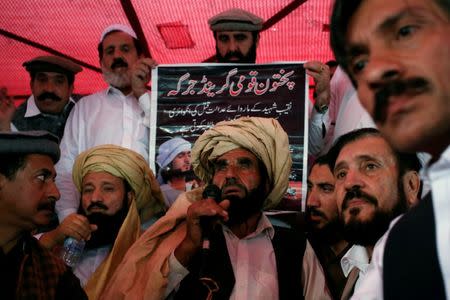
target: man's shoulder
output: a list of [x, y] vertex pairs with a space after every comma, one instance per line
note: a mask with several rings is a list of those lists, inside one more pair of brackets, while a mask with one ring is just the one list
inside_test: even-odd
[[81, 97], [77, 102], [76, 100], [77, 105], [81, 105], [86, 104], [92, 100], [97, 100], [100, 98], [106, 98], [108, 89], [107, 88], [97, 92]]

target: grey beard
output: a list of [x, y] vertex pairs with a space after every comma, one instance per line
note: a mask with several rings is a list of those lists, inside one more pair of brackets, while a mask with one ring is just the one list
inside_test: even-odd
[[108, 70], [106, 70], [102, 65], [102, 74], [104, 79], [108, 84], [112, 86], [120, 89], [122, 88], [126, 88], [131, 86], [131, 75], [129, 70], [125, 73], [117, 74]]

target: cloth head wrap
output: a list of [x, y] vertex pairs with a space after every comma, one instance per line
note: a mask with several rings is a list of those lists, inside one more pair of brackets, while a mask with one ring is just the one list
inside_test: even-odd
[[225, 153], [238, 148], [243, 148], [251, 152], [264, 164], [266, 168], [271, 189], [264, 203], [264, 209], [268, 209], [277, 205], [285, 193], [288, 187], [288, 181], [292, 163], [289, 148], [289, 141], [286, 133], [277, 120], [269, 118], [244, 117], [236, 120], [219, 122], [212, 128], [204, 132], [197, 140], [192, 149], [192, 163], [194, 171], [199, 178], [206, 182], [210, 182], [214, 173], [212, 162]]
[[191, 151], [191, 144], [187, 141], [179, 137], [175, 137], [161, 144], [159, 148], [158, 153], [156, 160], [160, 168], [158, 175], [158, 182], [163, 183], [161, 175], [161, 171], [170, 164], [177, 155], [182, 152]]
[[135, 199], [130, 204], [128, 213], [120, 229], [112, 249], [108, 256], [96, 270], [89, 280], [85, 288], [90, 299], [96, 299], [99, 295], [128, 249], [138, 238], [141, 232], [140, 225], [154, 215], [164, 210], [164, 200], [159, 186], [152, 171], [143, 157], [134, 151], [115, 145], [102, 145], [90, 149], [82, 153], [76, 158], [73, 169], [73, 180], [80, 193], [82, 188], [82, 180], [86, 174], [93, 172], [106, 172], [114, 176], [121, 178], [127, 182], [135, 194]]

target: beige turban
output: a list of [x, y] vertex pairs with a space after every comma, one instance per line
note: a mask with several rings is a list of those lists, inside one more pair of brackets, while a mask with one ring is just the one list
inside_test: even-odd
[[135, 201], [131, 202], [128, 213], [120, 229], [112, 249], [108, 256], [96, 270], [89, 280], [85, 288], [90, 299], [97, 299], [102, 290], [121, 261], [129, 247], [137, 240], [141, 233], [141, 223], [146, 221], [156, 214], [164, 211], [164, 200], [158, 183], [144, 158], [134, 151], [115, 145], [102, 145], [90, 149], [80, 154], [75, 161], [72, 174], [74, 182], [80, 192], [82, 187], [82, 180], [86, 174], [93, 172], [106, 172], [112, 175], [123, 179], [128, 183], [135, 194]]
[[277, 205], [285, 193], [288, 187], [288, 181], [292, 163], [289, 147], [289, 141], [286, 133], [277, 120], [269, 118], [244, 117], [236, 120], [219, 122], [212, 128], [202, 134], [195, 143], [192, 149], [192, 162], [195, 173], [205, 182], [210, 182], [214, 173], [212, 162], [225, 153], [238, 148], [244, 148], [254, 154], [266, 167], [270, 184], [272, 189], [265, 201], [264, 205], [264, 209], [272, 208]]

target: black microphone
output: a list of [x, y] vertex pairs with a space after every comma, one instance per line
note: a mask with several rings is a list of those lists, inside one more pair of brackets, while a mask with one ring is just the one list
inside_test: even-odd
[[[209, 238], [217, 222], [217, 216], [201, 216], [200, 219], [200, 225], [202, 229], [202, 234], [203, 240], [202, 249], [209, 249]], [[218, 186], [213, 184], [209, 184], [204, 190], [202, 195], [203, 199], [212, 199], [218, 203], [221, 199], [221, 191]]]
[[[217, 216], [201, 216], [200, 219], [200, 225], [202, 229], [202, 235], [203, 239], [202, 243], [201, 258], [199, 272], [199, 279], [202, 283], [208, 290], [208, 294], [211, 298], [214, 292], [218, 291], [218, 286], [215, 280], [209, 275], [210, 271], [208, 268], [208, 263], [210, 252], [210, 236], [213, 231], [215, 226], [217, 223]], [[219, 187], [213, 184], [209, 184], [204, 190], [202, 195], [203, 199], [212, 199], [218, 203], [221, 199], [221, 191]]]

